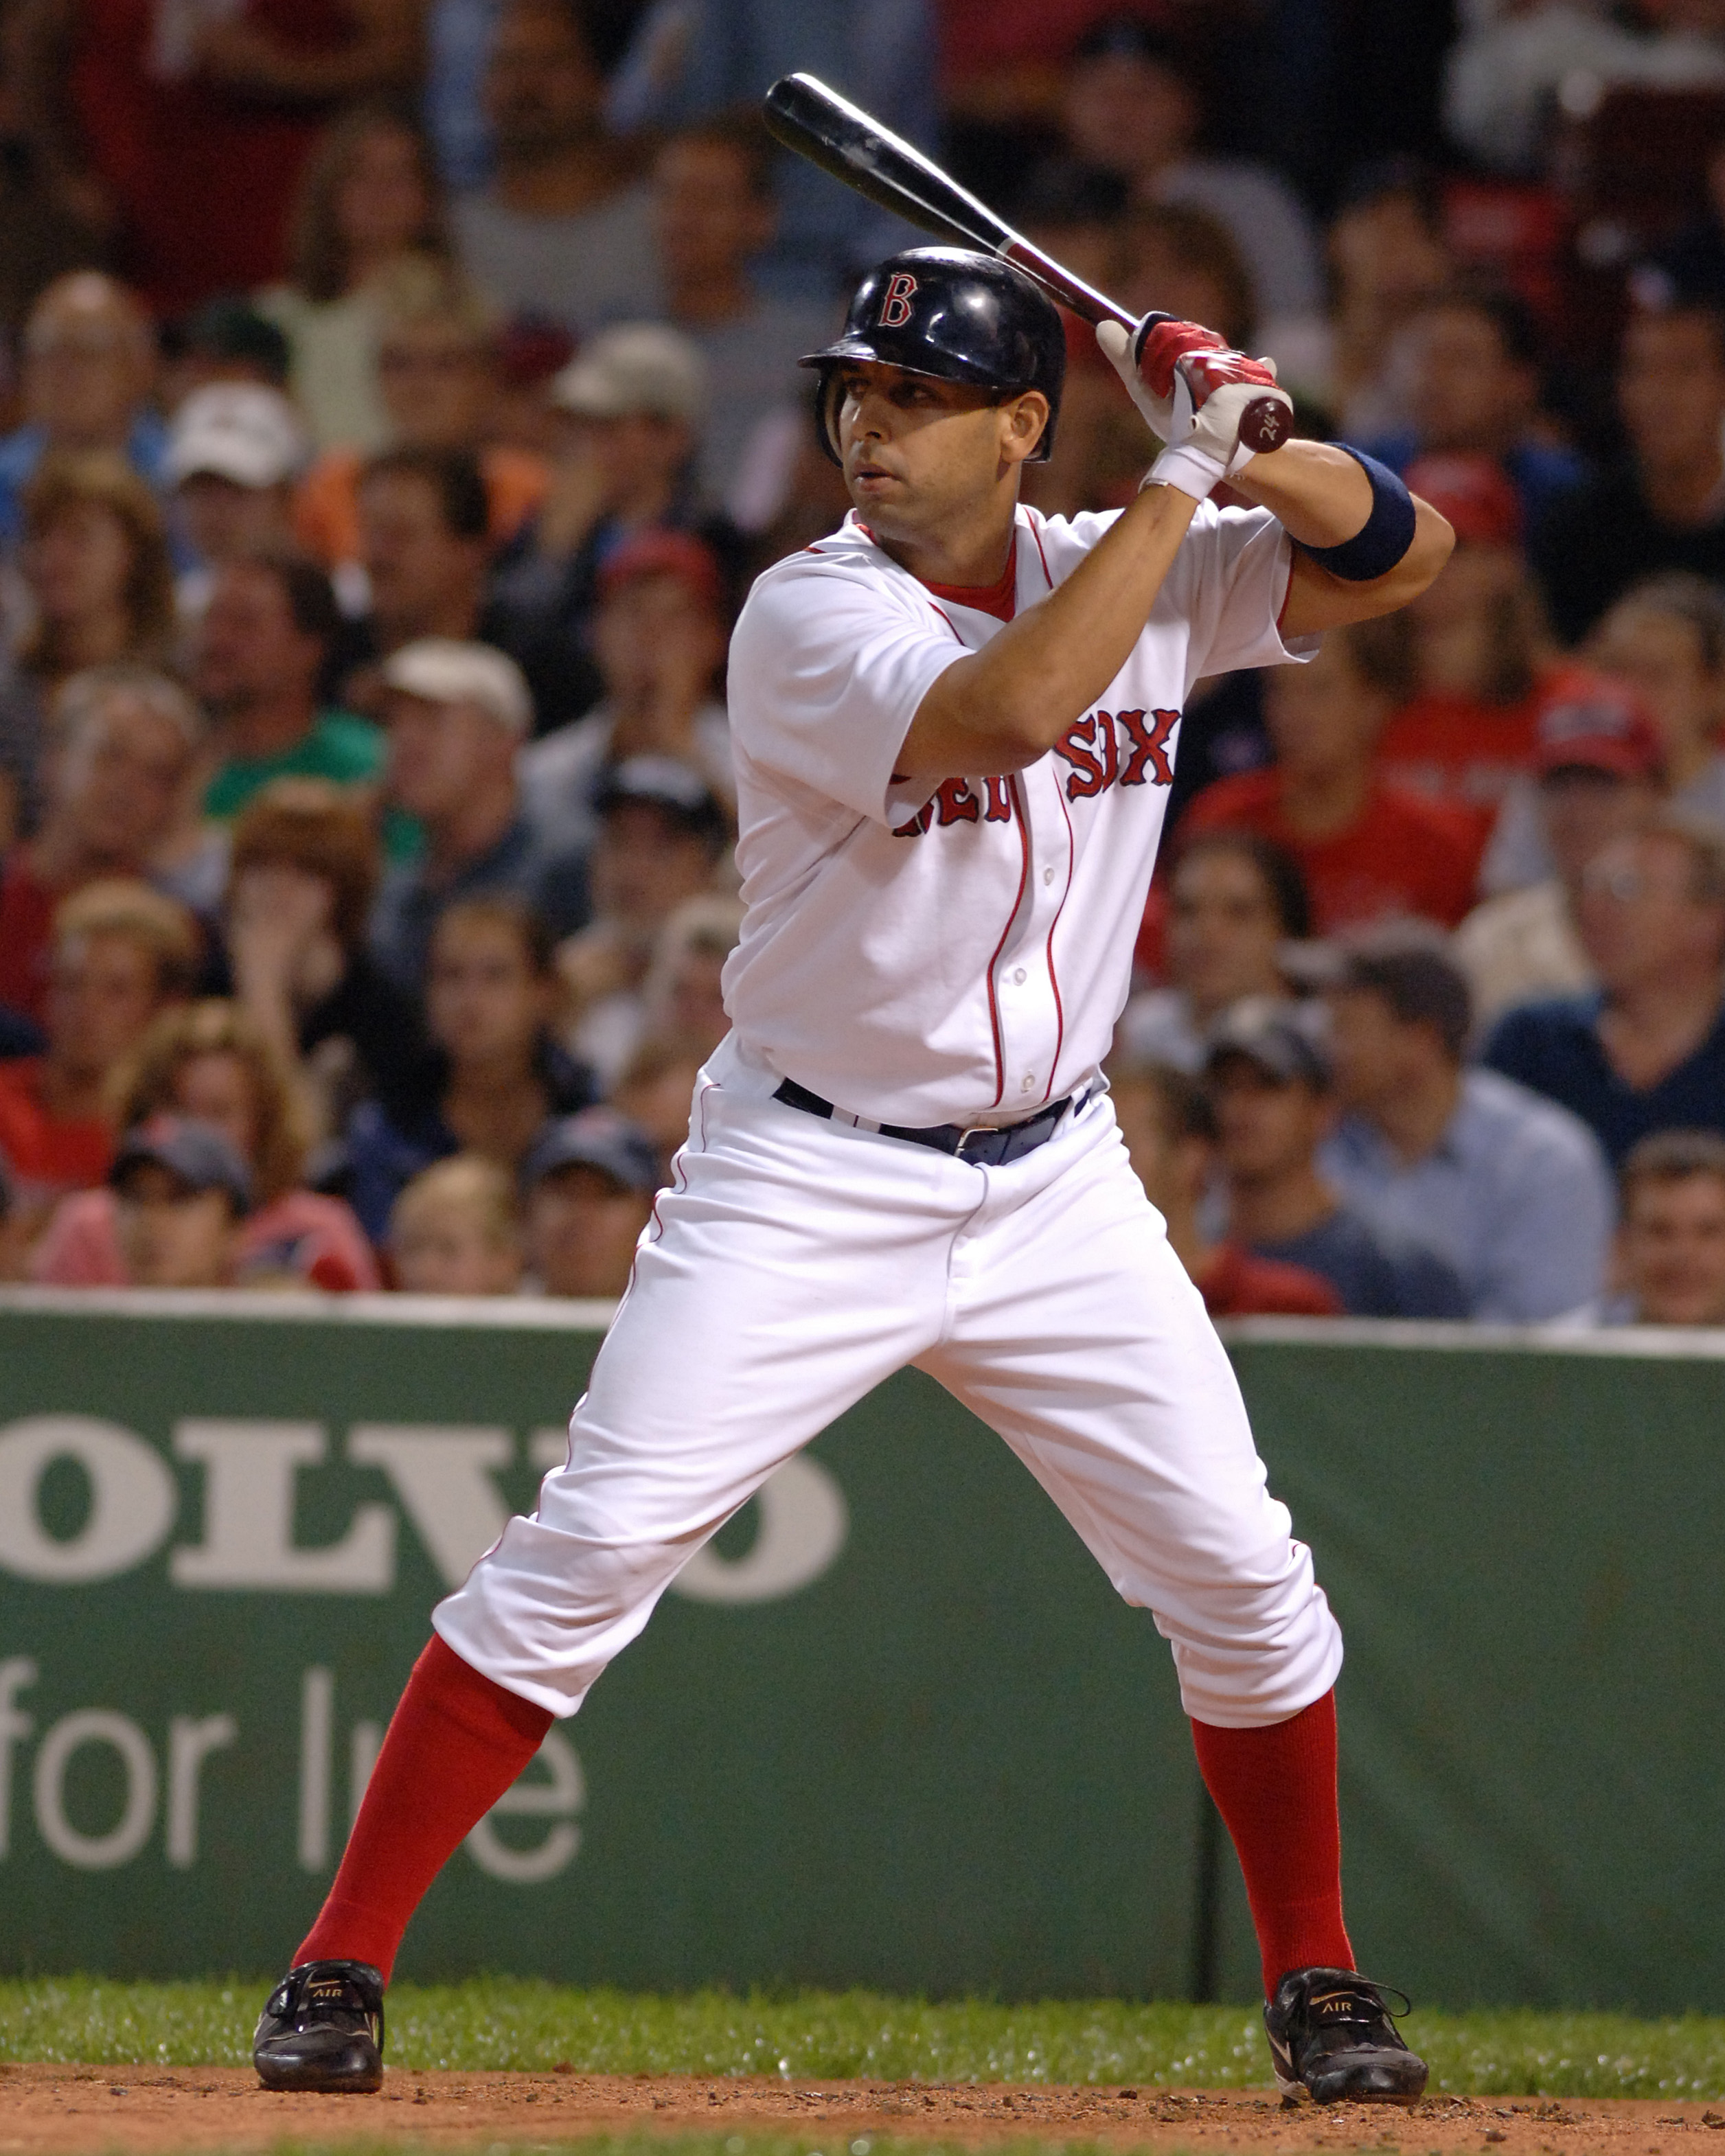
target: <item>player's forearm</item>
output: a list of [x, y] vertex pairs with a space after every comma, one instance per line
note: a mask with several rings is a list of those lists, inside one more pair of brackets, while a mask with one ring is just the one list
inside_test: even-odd
[[1157, 486], [1142, 492], [1067, 579], [1005, 626], [983, 649], [948, 667], [930, 690], [912, 722], [896, 767], [907, 776], [989, 775], [1014, 772], [1038, 760], [1091, 707], [1124, 665], [1144, 626], [1198, 506], [1176, 490]]
[[[1343, 545], [1359, 534], [1373, 512], [1373, 484], [1358, 459], [1342, 448], [1295, 439], [1276, 450], [1254, 456], [1229, 483], [1242, 495], [1275, 515], [1293, 540], [1303, 547], [1326, 549]], [[1389, 572], [1368, 583], [1338, 585], [1332, 595], [1336, 606], [1348, 609], [1337, 619], [1358, 618], [1393, 611], [1424, 591], [1444, 566], [1453, 545], [1453, 533], [1441, 516], [1415, 497], [1413, 539]], [[1296, 568], [1302, 585], [1312, 584], [1322, 572], [1296, 556]], [[1337, 586], [1337, 580], [1322, 577], [1324, 586]], [[1332, 626], [1328, 618], [1310, 626]]]

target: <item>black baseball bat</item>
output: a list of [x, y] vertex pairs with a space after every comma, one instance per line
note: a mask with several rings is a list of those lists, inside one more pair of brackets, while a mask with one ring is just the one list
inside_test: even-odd
[[810, 74], [798, 72], [782, 78], [765, 94], [764, 123], [775, 138], [879, 205], [944, 239], [999, 257], [1023, 270], [1060, 304], [1093, 324], [1111, 320], [1132, 329], [1137, 317], [1041, 252], [921, 151]]

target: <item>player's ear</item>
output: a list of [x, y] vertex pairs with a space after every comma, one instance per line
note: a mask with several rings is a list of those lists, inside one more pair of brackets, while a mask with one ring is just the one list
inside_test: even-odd
[[1049, 423], [1050, 408], [1047, 397], [1039, 390], [1028, 390], [1003, 403], [1002, 451], [1008, 462], [1019, 463], [1030, 457]]

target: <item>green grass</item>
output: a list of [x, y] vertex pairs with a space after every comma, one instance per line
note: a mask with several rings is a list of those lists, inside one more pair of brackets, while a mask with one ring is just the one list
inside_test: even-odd
[[[1233, 2087], [1267, 2084], [1267, 2060], [1257, 2015], [1249, 2009], [1063, 2000], [1017, 2006], [974, 2001], [931, 2003], [866, 1993], [736, 1996], [711, 1990], [675, 1998], [573, 1990], [534, 1981], [495, 1978], [446, 1988], [401, 1984], [390, 1993], [389, 2059], [408, 2067], [549, 2069], [565, 2061], [578, 2071], [899, 2080]], [[1405, 2033], [1432, 2065], [1434, 2088], [1459, 2094], [1725, 2097], [1725, 2019], [1644, 2021], [1618, 2015], [1423, 2011], [1409, 2019]], [[0, 1981], [0, 2061], [243, 2065], [264, 1983], [132, 1984], [67, 1978]]]

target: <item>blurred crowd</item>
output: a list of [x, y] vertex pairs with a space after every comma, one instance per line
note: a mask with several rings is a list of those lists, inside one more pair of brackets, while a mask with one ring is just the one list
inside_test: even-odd
[[[614, 1296], [684, 1133], [696, 1073], [726, 1027], [720, 978], [740, 928], [725, 680], [728, 630], [754, 574], [839, 523], [849, 503], [815, 437], [799, 357], [829, 339], [857, 271], [913, 236], [765, 136], [757, 99], [778, 74], [807, 68], [932, 148], [1049, 251], [1127, 303], [1199, 318], [1277, 363], [1306, 431], [1369, 449], [1445, 512], [1459, 536], [1450, 566], [1405, 613], [1328, 638], [1310, 665], [1199, 682], [1182, 724], [1166, 840], [1109, 1076], [1131, 1158], [1214, 1312], [1725, 1325], [1725, 0], [0, 0], [0, 1278], [59, 1284]], [[1076, 321], [1057, 447], [1029, 495], [1050, 516], [1120, 506], [1147, 460], [1142, 424]]]

